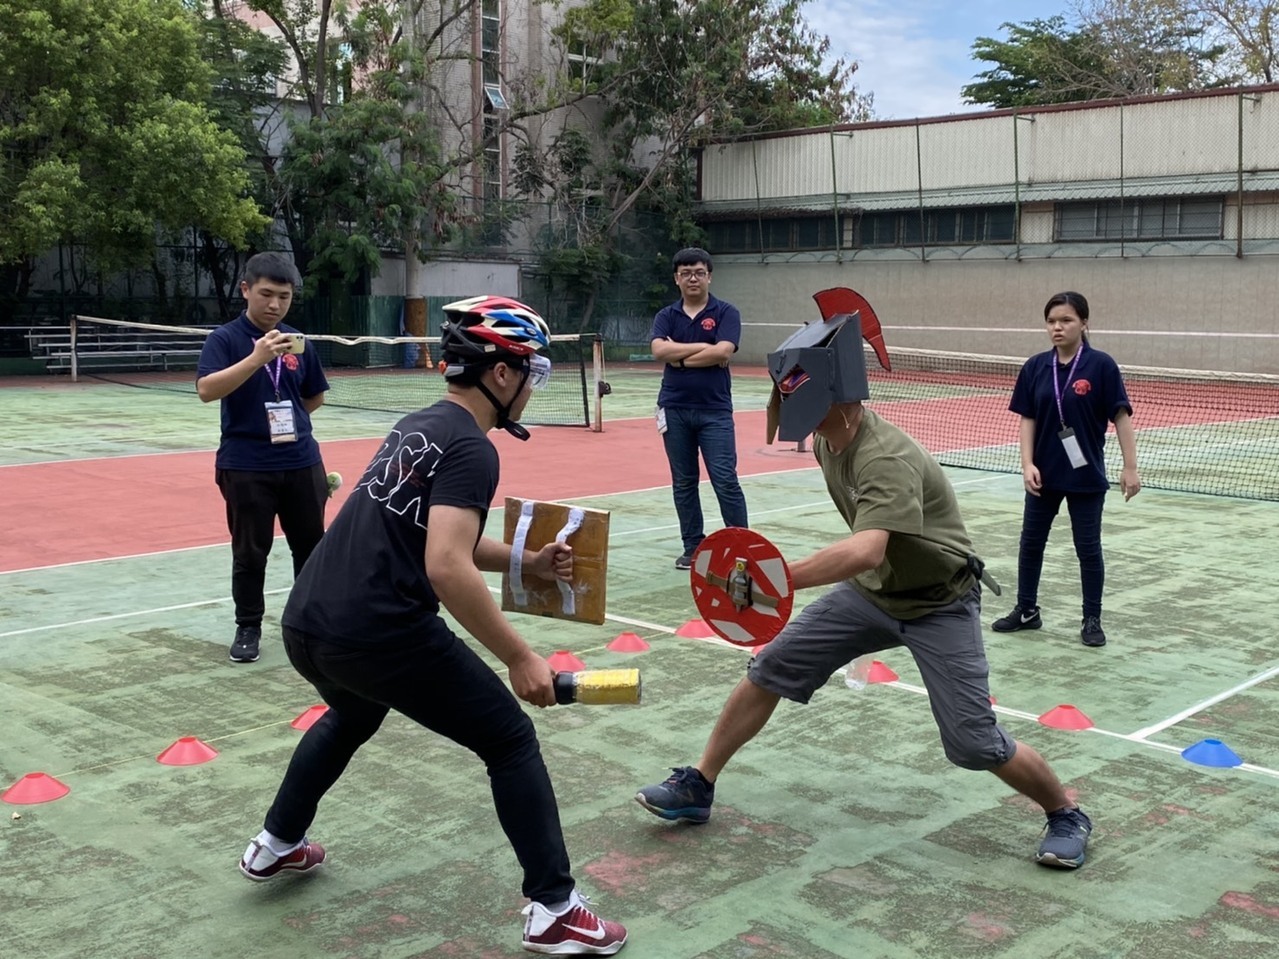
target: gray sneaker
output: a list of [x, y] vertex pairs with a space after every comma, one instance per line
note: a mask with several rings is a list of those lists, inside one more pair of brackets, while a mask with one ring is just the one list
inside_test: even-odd
[[675, 560], [675, 569], [680, 570], [691, 570], [692, 558], [691, 554], [684, 554]]
[[709, 820], [714, 796], [714, 784], [707, 782], [695, 767], [677, 767], [672, 770], [673, 774], [663, 782], [641, 788], [635, 798], [640, 805], [660, 818], [670, 821], [682, 820], [697, 823], [703, 823]]
[[261, 635], [261, 627], [245, 626], [238, 626], [229, 653], [229, 658], [232, 662], [243, 663], [257, 662], [260, 654], [259, 649]]
[[1085, 853], [1092, 826], [1089, 817], [1077, 808], [1067, 808], [1048, 814], [1045, 828], [1046, 834], [1037, 852], [1036, 862], [1049, 867], [1074, 869], [1082, 865], [1085, 860]]

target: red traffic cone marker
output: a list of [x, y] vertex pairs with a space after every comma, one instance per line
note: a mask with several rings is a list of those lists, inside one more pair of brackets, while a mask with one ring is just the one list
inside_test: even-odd
[[166, 765], [195, 765], [210, 761], [218, 755], [217, 751], [194, 736], [185, 736], [178, 739], [157, 756], [157, 761]]
[[874, 660], [871, 664], [867, 676], [867, 683], [889, 683], [897, 681], [899, 677], [892, 669], [880, 661]]
[[1092, 720], [1075, 706], [1067, 704], [1063, 704], [1052, 709], [1037, 718], [1041, 724], [1049, 727], [1070, 730], [1081, 730], [1091, 728], [1094, 724]]
[[547, 657], [547, 661], [555, 671], [575, 672], [585, 669], [585, 663], [568, 650], [560, 650]]
[[642, 652], [650, 649], [650, 645], [637, 634], [630, 632], [625, 632], [620, 634], [606, 646], [607, 650], [618, 652]]
[[676, 635], [685, 638], [703, 639], [717, 636], [716, 632], [703, 620], [698, 619], [688, 621], [676, 630]]
[[298, 716], [291, 724], [293, 728], [304, 731], [308, 729], [325, 714], [329, 708], [327, 704], [317, 704], [310, 707]]
[[34, 772], [25, 775], [0, 795], [0, 800], [13, 804], [34, 804], [52, 801], [60, 798], [70, 792], [70, 788], [55, 778], [43, 772]]

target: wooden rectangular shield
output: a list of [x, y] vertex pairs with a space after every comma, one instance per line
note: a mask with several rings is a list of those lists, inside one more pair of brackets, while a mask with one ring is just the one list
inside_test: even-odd
[[[503, 611], [527, 613], [599, 625], [605, 623], [607, 558], [610, 513], [606, 511], [507, 497], [505, 504], [503, 541], [512, 546], [513, 566], [503, 574], [501, 607]], [[552, 582], [527, 574], [522, 568], [520, 549], [536, 551], [559, 538], [574, 550], [572, 583]]]

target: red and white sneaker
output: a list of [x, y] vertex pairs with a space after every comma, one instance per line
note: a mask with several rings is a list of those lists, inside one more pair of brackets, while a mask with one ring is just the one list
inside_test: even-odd
[[600, 919], [588, 906], [589, 900], [574, 890], [570, 896], [569, 907], [562, 915], [555, 915], [540, 903], [533, 902], [523, 910], [526, 920], [523, 935], [523, 948], [530, 951], [553, 955], [614, 955], [626, 944], [627, 932], [621, 924]]
[[299, 846], [282, 856], [278, 856], [257, 839], [250, 842], [239, 864], [239, 869], [248, 879], [256, 881], [268, 881], [286, 870], [298, 872], [307, 872], [320, 866], [326, 858], [325, 850], [320, 844], [311, 842], [305, 838]]

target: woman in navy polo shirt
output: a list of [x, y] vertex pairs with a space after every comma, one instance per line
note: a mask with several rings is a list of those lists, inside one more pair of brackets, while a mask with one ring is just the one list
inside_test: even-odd
[[1042, 627], [1037, 598], [1045, 548], [1053, 521], [1064, 499], [1067, 504], [1076, 554], [1080, 564], [1083, 600], [1080, 639], [1085, 646], [1103, 646], [1107, 641], [1100, 622], [1105, 569], [1100, 536], [1104, 499], [1109, 487], [1102, 455], [1107, 424], [1113, 421], [1123, 460], [1119, 486], [1126, 502], [1140, 491], [1132, 410], [1118, 365], [1109, 355], [1093, 348], [1087, 338], [1089, 307], [1084, 295], [1065, 291], [1050, 298], [1043, 311], [1053, 349], [1029, 358], [1018, 375], [1009, 408], [1020, 416], [1020, 455], [1026, 495], [1019, 551], [1017, 606], [1006, 616], [994, 622], [991, 628], [1002, 633]]

